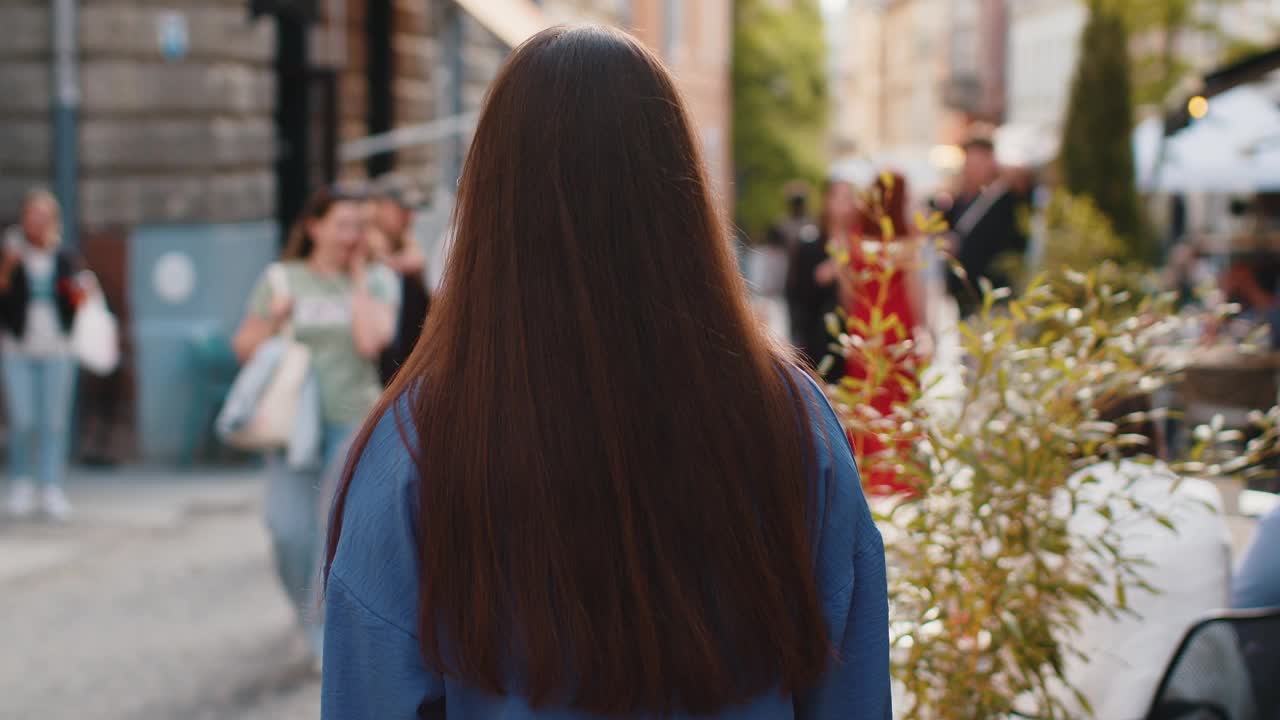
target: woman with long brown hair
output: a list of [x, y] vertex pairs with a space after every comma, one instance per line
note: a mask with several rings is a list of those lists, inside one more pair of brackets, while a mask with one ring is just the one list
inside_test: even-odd
[[272, 454], [266, 504], [266, 519], [272, 542], [277, 572], [305, 631], [312, 651], [318, 656], [322, 650], [322, 632], [314, 605], [324, 533], [321, 521], [328, 509], [320, 500], [328, 469], [335, 476], [354, 432], [376, 402], [382, 389], [376, 361], [394, 334], [398, 286], [394, 275], [384, 267], [370, 262], [364, 235], [359, 196], [331, 187], [314, 192], [291, 229], [281, 261], [266, 269], [251, 296], [247, 313], [233, 340], [233, 348], [242, 362], [247, 361], [266, 340], [286, 330], [309, 351], [310, 369], [319, 398], [320, 455], [303, 464]]
[[618, 717], [889, 718], [888, 637], [883, 547], [859, 486], [856, 468], [838, 421], [814, 383], [753, 319], [683, 102], [658, 58], [618, 30], [588, 27], [546, 30], [515, 50], [491, 88], [459, 185], [453, 249], [423, 337], [358, 439], [336, 501], [330, 535], [322, 717], [407, 719], [445, 710], [452, 720]]

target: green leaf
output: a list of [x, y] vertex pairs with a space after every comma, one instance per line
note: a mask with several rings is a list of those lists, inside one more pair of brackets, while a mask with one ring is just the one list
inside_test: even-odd
[[835, 314], [829, 313], [824, 316], [824, 319], [827, 331], [830, 337], [837, 337], [842, 334], [842, 330], [839, 319]]
[[819, 363], [817, 369], [818, 373], [823, 376], [827, 376], [831, 371], [834, 364], [834, 357], [829, 355], [824, 357]]

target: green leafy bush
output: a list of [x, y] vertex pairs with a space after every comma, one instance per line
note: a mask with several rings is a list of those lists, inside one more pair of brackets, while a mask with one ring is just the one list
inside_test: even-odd
[[[900, 321], [873, 310], [868, 321], [832, 318], [836, 352], [868, 369], [864, 377], [846, 377], [828, 390], [850, 431], [879, 434], [884, 451], [858, 459], [864, 472], [890, 468], [913, 493], [879, 508], [888, 555], [894, 678], [905, 694], [907, 718], [997, 718], [1017, 711], [1043, 718], [1067, 718], [1079, 701], [1064, 674], [1064, 661], [1075, 652], [1072, 637], [1085, 615], [1125, 613], [1133, 592], [1159, 592], [1142, 579], [1143, 559], [1124, 553], [1114, 508], [1124, 508], [1127, 522], [1146, 519], [1174, 528], [1168, 516], [1122, 492], [1104, 491], [1080, 471], [1133, 454], [1151, 463], [1146, 437], [1132, 433], [1132, 426], [1164, 416], [1158, 409], [1109, 420], [1103, 409], [1150, 395], [1179, 376], [1169, 350], [1188, 334], [1171, 293], [1136, 294], [1129, 287], [1145, 287], [1144, 279], [1107, 260], [1082, 272], [1066, 268], [1040, 273], [1019, 295], [984, 284], [981, 313], [958, 326], [964, 361], [945, 371], [922, 358], [920, 375], [904, 378], [897, 359], [915, 352], [910, 341], [886, 344]], [[1277, 445], [1280, 408], [1254, 417], [1260, 435], [1240, 449], [1241, 435], [1215, 424], [1196, 430], [1197, 443], [1188, 456], [1169, 465], [1173, 473], [1223, 475], [1254, 472]], [[881, 416], [870, 403], [888, 382], [907, 383], [908, 399]], [[1091, 538], [1072, 535], [1067, 521], [1079, 512], [1097, 514], [1104, 528]], [[872, 273], [891, 273], [901, 254], [877, 253], [882, 262]], [[1089, 216], [1086, 205], [1065, 203], [1061, 211]], [[1079, 262], [1078, 258], [1055, 255], [1056, 261]]]

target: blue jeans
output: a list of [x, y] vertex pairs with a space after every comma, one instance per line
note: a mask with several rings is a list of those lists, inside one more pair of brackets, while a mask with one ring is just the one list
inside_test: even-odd
[[76, 365], [71, 356], [32, 357], [21, 353], [7, 352], [1, 362], [9, 430], [9, 462], [11, 479], [37, 479], [48, 487], [61, 486], [66, 470]]
[[320, 563], [332, 491], [343, 468], [354, 428], [348, 425], [330, 424], [324, 428], [322, 466], [316, 469], [294, 470], [288, 467], [283, 457], [271, 457], [266, 502], [266, 522], [272, 542], [276, 572], [293, 605], [312, 649], [318, 656], [322, 643], [322, 618], [319, 606]]

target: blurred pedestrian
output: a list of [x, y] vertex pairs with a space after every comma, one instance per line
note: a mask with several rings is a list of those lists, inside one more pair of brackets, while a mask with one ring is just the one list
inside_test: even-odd
[[1280, 301], [1277, 293], [1280, 289], [1280, 259], [1270, 252], [1244, 254], [1231, 259], [1220, 281], [1219, 285], [1228, 302], [1240, 305], [1242, 315], [1264, 321]]
[[396, 273], [399, 280], [400, 305], [394, 340], [381, 355], [379, 361], [380, 376], [384, 384], [389, 383], [396, 370], [403, 364], [416, 345], [429, 309], [430, 297], [425, 278], [427, 268], [425, 255], [412, 237], [414, 210], [422, 202], [415, 191], [392, 178], [385, 178], [374, 185], [369, 201], [372, 207], [372, 220], [367, 229], [372, 257]]
[[1176, 292], [1180, 309], [1200, 302], [1200, 293], [1212, 287], [1217, 279], [1211, 259], [1196, 237], [1178, 242], [1170, 251], [1167, 262], [1162, 272], [1162, 283], [1165, 290]]
[[819, 229], [816, 221], [809, 212], [809, 198], [811, 191], [809, 184], [801, 180], [795, 180], [784, 186], [787, 208], [787, 216], [773, 225], [769, 232], [769, 245], [781, 245], [790, 253], [800, 244], [815, 239]]
[[816, 223], [808, 214], [809, 185], [802, 181], [793, 181], [784, 188], [788, 210], [786, 217], [772, 224], [766, 233], [764, 242], [758, 247], [750, 248], [746, 257], [745, 271], [753, 293], [753, 305], [757, 313], [768, 326], [784, 338], [791, 337], [785, 296], [790, 257], [795, 248], [806, 238], [813, 240], [817, 238], [819, 231]]
[[784, 340], [789, 337], [789, 324], [784, 296], [789, 258], [784, 239], [781, 235], [771, 230], [767, 235], [763, 245], [747, 249], [745, 272], [752, 294], [752, 309], [762, 322]]
[[883, 548], [839, 422], [817, 386], [753, 320], [687, 112], [663, 61], [637, 41], [613, 29], [554, 27], [516, 48], [491, 87], [459, 185], [454, 243], [423, 341], [432, 351], [413, 354], [361, 435], [336, 505], [330, 541], [322, 718], [427, 717], [445, 707], [450, 718], [514, 720], [661, 717], [846, 719], [889, 717], [888, 630]]
[[376, 359], [393, 339], [399, 284], [387, 268], [371, 263], [361, 220], [360, 198], [333, 188], [313, 193], [290, 232], [281, 263], [288, 293], [282, 297], [267, 271], [252, 292], [245, 317], [233, 340], [233, 348], [244, 363], [264, 341], [287, 330], [310, 352], [310, 365], [318, 390], [323, 431], [320, 462], [311, 467], [293, 467], [273, 455], [266, 504], [266, 521], [271, 535], [277, 572], [299, 615], [313, 650], [320, 654], [322, 631], [313, 614], [323, 526], [328, 504], [321, 501], [324, 476], [343, 460], [352, 433], [382, 394]]
[[83, 264], [78, 257], [61, 247], [61, 213], [57, 199], [45, 190], [29, 192], [22, 208], [21, 226], [6, 233], [0, 268], [0, 321], [3, 325], [3, 383], [9, 430], [8, 446], [10, 474], [9, 512], [23, 518], [41, 509], [51, 518], [64, 521], [73, 511], [62, 487], [68, 457], [70, 422], [77, 367], [69, 337], [76, 309], [90, 292], [98, 292], [97, 286], [82, 274]]
[[986, 277], [995, 287], [1011, 287], [1020, 270], [1027, 247], [1027, 237], [1019, 217], [1019, 198], [1001, 172], [996, 160], [993, 141], [983, 135], [975, 135], [964, 144], [965, 156], [961, 174], [961, 191], [947, 212], [953, 254], [967, 277], [961, 278], [949, 273], [947, 286], [960, 307], [962, 317], [973, 312], [982, 302], [975, 292], [980, 278]]
[[831, 382], [843, 375], [843, 361], [831, 354], [830, 347], [835, 340], [825, 318], [840, 307], [838, 280], [840, 262], [829, 254], [828, 247], [847, 247], [856, 221], [856, 193], [852, 185], [844, 180], [830, 179], [824, 187], [822, 212], [817, 233], [803, 233], [791, 253], [786, 290], [792, 341], [811, 365], [818, 368], [829, 355], [832, 359], [825, 375]]
[[[845, 361], [845, 375], [865, 382], [872, 395], [867, 402], [882, 418], [891, 418], [896, 407], [908, 404], [917, 385], [920, 366], [918, 355], [933, 346], [927, 328], [927, 305], [920, 265], [920, 245], [907, 222], [908, 192], [905, 179], [900, 173], [882, 173], [861, 205], [848, 248], [848, 267], [840, 275], [841, 303], [848, 315], [847, 333], [863, 338], [864, 352], [855, 353]], [[877, 432], [859, 432], [851, 435], [855, 456], [863, 462], [864, 484], [870, 492], [888, 494], [911, 492], [892, 470], [876, 466], [874, 458], [886, 448]], [[899, 442], [909, 446], [913, 439], [902, 435]], [[909, 350], [903, 345], [913, 343]]]

